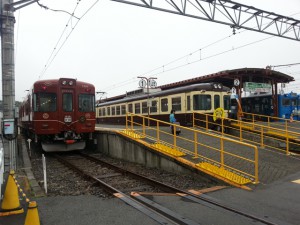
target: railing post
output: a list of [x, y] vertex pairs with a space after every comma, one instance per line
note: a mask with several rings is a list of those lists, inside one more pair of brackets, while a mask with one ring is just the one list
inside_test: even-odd
[[258, 177], [258, 149], [255, 145], [254, 147], [255, 155], [255, 183], [258, 183], [259, 182]]
[[128, 115], [129, 113], [127, 111], [125, 119], [126, 121], [125, 120], [126, 124], [125, 127], [126, 125], [126, 131], [128, 128]]
[[264, 136], [263, 132], [264, 132], [263, 126], [261, 126], [261, 147], [264, 148]]
[[198, 149], [197, 151], [198, 147], [198, 134], [195, 129], [194, 132], [194, 157], [192, 158], [198, 158]]
[[142, 125], [143, 135], [145, 135], [145, 117], [143, 117], [142, 122], [143, 120]]
[[160, 141], [160, 131], [159, 126], [159, 122], [157, 119], [157, 123], [156, 121], [157, 125], [156, 126], [157, 140], [157, 143], [161, 142]]
[[224, 134], [224, 118], [221, 118], [221, 127], [222, 137]]
[[193, 111], [192, 116], [192, 123], [194, 129], [195, 127], [195, 113]]
[[133, 132], [133, 114], [131, 114], [131, 129]]
[[286, 132], [286, 155], [290, 155], [289, 148], [289, 143], [288, 128], [288, 123], [286, 119], [285, 134]]
[[222, 136], [220, 139], [220, 146], [221, 144], [220, 149], [221, 157], [220, 155], [221, 160], [220, 158], [221, 164], [221, 168], [224, 168], [224, 140]]

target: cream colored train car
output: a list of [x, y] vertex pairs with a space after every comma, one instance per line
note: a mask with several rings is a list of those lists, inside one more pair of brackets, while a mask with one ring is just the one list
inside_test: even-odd
[[134, 92], [134, 95], [128, 95], [121, 99], [111, 101], [107, 101], [97, 104], [96, 113], [97, 123], [104, 124], [125, 124], [125, 120], [126, 112], [131, 112], [135, 114], [143, 115], [160, 120], [169, 121], [169, 114], [173, 108], [176, 112], [176, 119], [183, 125], [192, 125], [192, 113], [195, 112], [212, 114], [218, 108], [224, 109], [225, 117], [227, 117], [230, 109], [230, 89], [218, 83], [200, 83], [166, 90], [158, 90], [154, 92], [147, 93], [143, 93], [141, 88], [141, 93]]

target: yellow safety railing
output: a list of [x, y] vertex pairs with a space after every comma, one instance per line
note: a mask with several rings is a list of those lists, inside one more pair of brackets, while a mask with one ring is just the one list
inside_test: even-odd
[[[244, 143], [238, 140], [192, 128], [169, 123], [144, 116], [127, 113], [126, 118], [126, 129], [120, 132], [123, 134], [133, 139], [140, 139], [144, 143], [148, 143], [150, 147], [165, 154], [172, 156], [176, 159], [183, 158], [192, 162], [195, 167], [201, 170], [226, 181], [227, 180], [241, 184], [252, 182], [253, 183], [258, 183], [258, 150], [256, 146], [248, 143]], [[171, 133], [170, 126], [174, 126], [174, 133]], [[176, 136], [176, 130], [180, 129], [181, 133]], [[150, 125], [148, 127], [148, 119]]]
[[[217, 121], [213, 121], [213, 115], [205, 114], [193, 113], [193, 127], [203, 127], [207, 130], [210, 128], [218, 126], [221, 127], [217, 130], [223, 135], [233, 137], [238, 136], [239, 141], [246, 141], [255, 145], [259, 144], [261, 148], [262, 147], [266, 147], [284, 152], [289, 155], [292, 148], [296, 149], [300, 149], [300, 121], [291, 121], [287, 119], [283, 119], [276, 117], [267, 116], [255, 114], [248, 113], [244, 113], [242, 120], [238, 120], [225, 118], [220, 118], [219, 117]], [[230, 130], [232, 132], [224, 132]]]

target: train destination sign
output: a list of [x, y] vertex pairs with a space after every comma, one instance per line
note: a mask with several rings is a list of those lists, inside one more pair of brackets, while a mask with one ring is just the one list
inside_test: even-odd
[[244, 84], [244, 91], [253, 92], [270, 92], [272, 87], [271, 84], [265, 83], [246, 82]]

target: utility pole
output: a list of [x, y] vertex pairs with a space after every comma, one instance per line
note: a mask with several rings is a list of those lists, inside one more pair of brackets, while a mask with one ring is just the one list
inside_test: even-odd
[[4, 158], [5, 172], [11, 169], [16, 170], [16, 148], [17, 126], [15, 104], [15, 74], [14, 51], [14, 24], [15, 22], [14, 11], [31, 4], [38, 0], [22, 0], [17, 2], [13, 2], [13, 0], [1, 0], [0, 8], [1, 30], [1, 34], [2, 70], [2, 79], [3, 121], [1, 121], [2, 128], [3, 132], [4, 141], [3, 145], [4, 151]]

